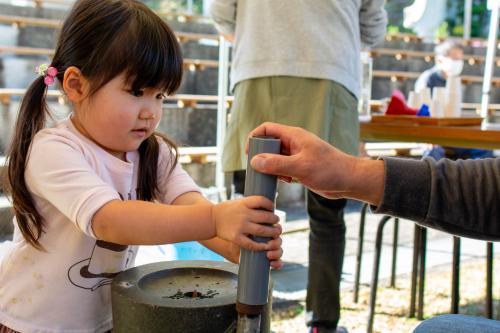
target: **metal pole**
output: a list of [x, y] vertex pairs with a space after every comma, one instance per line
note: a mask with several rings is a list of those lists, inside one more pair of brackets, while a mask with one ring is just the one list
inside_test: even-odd
[[421, 229], [423, 228], [416, 224], [415, 223], [414, 230], [414, 234], [413, 257], [412, 265], [411, 282], [411, 288], [410, 297], [411, 297], [410, 301], [409, 318], [414, 318], [416, 310], [416, 299], [418, 278], [419, 262], [420, 247], [421, 237]]
[[452, 275], [452, 279], [451, 302], [451, 307], [450, 312], [453, 314], [459, 314], [459, 300], [460, 268], [460, 256], [461, 238], [454, 236], [453, 239], [453, 252]]
[[376, 300], [380, 262], [381, 253], [382, 249], [383, 235], [383, 230], [386, 224], [391, 218], [391, 216], [385, 215], [380, 221], [377, 228], [375, 244], [374, 261], [370, 294], [369, 307], [369, 312], [367, 329], [367, 333], [372, 333], [373, 331], [374, 318], [375, 314]]
[[497, 39], [498, 24], [499, 12], [499, 1], [497, 0], [495, 1], [489, 1], [489, 5], [491, 8], [490, 26], [489, 33], [485, 63], [483, 83], [482, 93], [481, 110], [481, 117], [483, 117], [485, 123], [488, 123], [488, 113], [489, 97], [491, 85], [491, 81], [493, 72], [493, 65], [496, 51]]
[[217, 148], [216, 163], [216, 169], [215, 184], [222, 200], [226, 199], [224, 175], [222, 168], [222, 150], [226, 129], [227, 121], [226, 100], [228, 89], [228, 69], [229, 49], [228, 42], [221, 36], [219, 39], [219, 57], [218, 80], [217, 116], [217, 125], [216, 144]]
[[[238, 275], [237, 298], [236, 308], [238, 313], [237, 333], [252, 333], [260, 331], [261, 319], [261, 315], [268, 301], [269, 293], [270, 265], [265, 251], [252, 251], [242, 247], [240, 257], [240, 262]], [[256, 195], [263, 196], [274, 202], [276, 196], [277, 182], [277, 176], [260, 173], [253, 169], [250, 165], [250, 161], [253, 156], [262, 153], [268, 153], [279, 154], [281, 143], [280, 139], [269, 137], [252, 137], [249, 141], [249, 147], [244, 196], [246, 197]], [[269, 241], [271, 238], [252, 236], [253, 240], [261, 243]]]
[[390, 283], [390, 287], [395, 288], [396, 286], [396, 273], [397, 257], [398, 239], [398, 235], [399, 219], [395, 217], [394, 222], [393, 238], [392, 261], [392, 265]]
[[472, 0], [465, 0], [464, 7], [464, 29], [463, 38], [466, 39], [470, 39], [471, 37], [471, 31], [472, 11]]
[[486, 278], [486, 317], [493, 320], [493, 262], [493, 242], [487, 242], [487, 255]]
[[361, 211], [361, 215], [359, 229], [358, 250], [357, 248], [356, 263], [355, 277], [354, 288], [354, 295], [353, 302], [357, 303], [358, 301], [359, 294], [360, 274], [362, 258], [363, 248], [364, 237], [364, 233], [366, 214], [368, 208], [368, 204], [364, 204]]
[[210, 16], [210, 7], [213, 1], [214, 0], [203, 0], [203, 5], [202, 12], [203, 16]]
[[420, 243], [420, 265], [419, 263], [420, 268], [419, 273], [418, 299], [418, 303], [417, 320], [423, 320], [424, 300], [425, 281], [426, 261], [426, 248], [427, 234], [427, 230], [424, 226], [421, 230]]
[[[256, 313], [246, 313], [244, 308], [254, 306], [259, 307], [267, 303], [270, 266], [265, 251], [253, 251], [243, 248], [241, 248], [240, 261], [238, 279], [237, 302], [237, 308], [239, 313], [250, 314], [260, 314], [260, 312]], [[246, 173], [245, 192], [245, 197], [257, 195], [263, 196], [274, 202], [275, 200], [277, 185], [277, 177], [273, 175], [265, 174], [258, 172], [250, 166], [250, 160], [256, 155], [262, 153], [268, 153], [279, 154], [281, 142], [280, 139], [269, 137], [252, 137], [249, 141], [249, 149]], [[269, 241], [271, 238], [252, 236], [252, 239], [261, 243]], [[241, 304], [243, 311], [240, 311]]]

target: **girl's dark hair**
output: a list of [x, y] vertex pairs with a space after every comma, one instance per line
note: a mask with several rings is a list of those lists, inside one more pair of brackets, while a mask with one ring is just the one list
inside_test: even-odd
[[[99, 89], [118, 75], [124, 72], [127, 82], [131, 83], [131, 90], [138, 90], [146, 88], [160, 88], [170, 95], [178, 89], [182, 79], [182, 55], [177, 39], [166, 23], [142, 3], [132, 0], [79, 0], [74, 5], [63, 25], [51, 65], [58, 70], [57, 78], [61, 84], [66, 70], [69, 66], [76, 66], [89, 81], [91, 86], [89, 97], [96, 93]], [[46, 102], [46, 87], [43, 77], [39, 77], [29, 87], [22, 101], [8, 158], [8, 175], [15, 216], [20, 230], [27, 241], [36, 248], [42, 249], [39, 239], [43, 231], [43, 218], [36, 209], [24, 178], [31, 143], [36, 133], [44, 128], [49, 111]], [[172, 169], [177, 162], [177, 153], [175, 144], [164, 136], [156, 133], [143, 142], [139, 148], [140, 159], [137, 195], [139, 200], [154, 201], [158, 195], [157, 172], [159, 152], [159, 143], [156, 136], [162, 137], [170, 147], [171, 156], [174, 160]]]

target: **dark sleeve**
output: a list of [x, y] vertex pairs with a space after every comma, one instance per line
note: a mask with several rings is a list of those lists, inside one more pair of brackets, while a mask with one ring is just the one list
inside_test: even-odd
[[461, 236], [486, 240], [500, 240], [500, 158], [493, 159], [463, 160], [453, 161], [444, 159], [437, 162], [431, 158], [419, 160], [384, 158], [386, 179], [382, 204], [378, 207], [371, 207], [375, 212], [410, 219], [423, 225]]

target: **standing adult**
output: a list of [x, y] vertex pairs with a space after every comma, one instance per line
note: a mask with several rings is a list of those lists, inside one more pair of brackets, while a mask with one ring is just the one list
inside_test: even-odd
[[[385, 36], [386, 16], [382, 0], [364, 0], [352, 1], [318, 0], [313, 2], [302, 0], [214, 0], [211, 10], [217, 28], [233, 45], [231, 72], [231, 87], [234, 91], [234, 101], [222, 156], [223, 170], [230, 173], [246, 168], [245, 144], [248, 135], [253, 128], [265, 121], [271, 121], [301, 127], [316, 134], [341, 150], [350, 154], [358, 154], [359, 130], [357, 107], [360, 84], [360, 51], [363, 43], [371, 47]], [[345, 225], [343, 215], [346, 200], [329, 200], [307, 190], [307, 209], [310, 220], [309, 270], [306, 306], [308, 314], [308, 324], [313, 332], [336, 332], [340, 314], [339, 290], [345, 245]]]

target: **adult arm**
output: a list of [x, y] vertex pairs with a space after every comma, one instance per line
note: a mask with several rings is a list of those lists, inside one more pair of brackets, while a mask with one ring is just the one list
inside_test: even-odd
[[261, 172], [279, 175], [281, 179], [296, 179], [315, 192], [332, 199], [347, 198], [360, 200], [373, 204], [375, 212], [388, 214], [414, 220], [424, 225], [462, 236], [492, 240], [500, 240], [500, 158], [493, 159], [456, 161], [444, 160], [436, 162], [432, 159], [416, 160], [402, 159], [364, 160], [344, 154], [312, 134], [302, 129], [271, 123], [265, 123], [253, 131], [250, 135], [270, 135], [280, 138], [282, 142], [282, 155], [262, 154], [255, 156], [251, 161], [252, 166]]
[[449, 232], [457, 235], [488, 240], [500, 240], [500, 159], [464, 160], [453, 161], [444, 159], [437, 162], [430, 157], [419, 161], [415, 160], [385, 158], [385, 184], [383, 197], [380, 205], [374, 209], [376, 213], [382, 213], [410, 219], [418, 222], [423, 225]]
[[236, 20], [236, 9], [237, 5], [236, 0], [214, 0], [210, 8], [210, 12], [215, 24], [217, 29], [224, 37], [230, 41], [233, 41], [233, 37], [235, 32]]
[[384, 0], [362, 0], [359, 16], [360, 31], [361, 41], [367, 46], [371, 46], [375, 45], [383, 39], [386, 33], [387, 15], [384, 6]]

